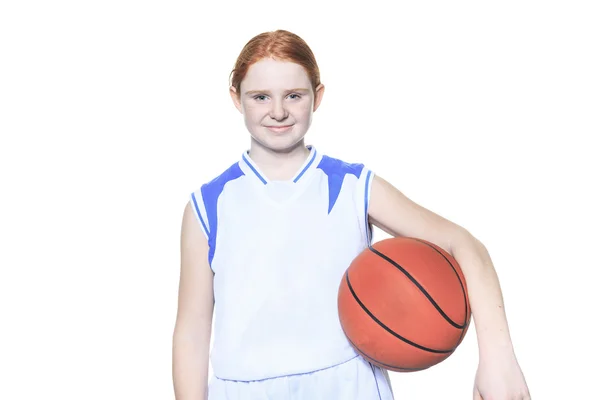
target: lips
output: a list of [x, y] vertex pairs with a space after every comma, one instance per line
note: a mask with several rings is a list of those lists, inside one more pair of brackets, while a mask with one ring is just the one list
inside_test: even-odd
[[285, 132], [292, 128], [294, 126], [292, 125], [283, 125], [281, 126], [267, 126], [268, 129], [274, 132], [279, 133]]

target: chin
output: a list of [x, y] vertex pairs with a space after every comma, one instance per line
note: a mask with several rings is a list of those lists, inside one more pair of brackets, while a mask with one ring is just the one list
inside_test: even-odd
[[254, 137], [255, 140], [262, 146], [270, 150], [277, 152], [285, 152], [293, 149], [299, 145], [302, 145], [304, 136], [297, 137], [296, 135], [292, 136], [281, 135], [283, 136], [271, 137]]

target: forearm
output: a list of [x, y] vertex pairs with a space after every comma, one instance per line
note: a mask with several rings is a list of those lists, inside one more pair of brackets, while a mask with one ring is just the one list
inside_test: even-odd
[[173, 337], [173, 381], [176, 400], [207, 400], [208, 368], [208, 361], [209, 357], [208, 350], [208, 340], [200, 338], [194, 338], [189, 335], [176, 331]]
[[480, 358], [494, 357], [498, 355], [512, 354], [513, 350], [504, 305], [503, 297], [498, 277], [489, 254], [484, 245], [470, 234], [466, 233], [452, 246], [452, 254], [461, 267], [467, 283], [467, 289], [477, 336]]

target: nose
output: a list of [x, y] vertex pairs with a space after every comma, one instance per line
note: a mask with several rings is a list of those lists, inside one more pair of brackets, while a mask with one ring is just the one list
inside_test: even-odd
[[287, 118], [288, 113], [283, 103], [284, 102], [280, 100], [276, 100], [272, 102], [272, 106], [270, 110], [270, 117], [275, 120], [280, 121], [281, 121]]

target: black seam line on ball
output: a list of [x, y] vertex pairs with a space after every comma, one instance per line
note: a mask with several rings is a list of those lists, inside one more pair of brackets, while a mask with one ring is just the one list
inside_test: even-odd
[[349, 277], [348, 271], [346, 271], [345, 278], [346, 276], [346, 281], [351, 293], [357, 302], [364, 311], [378, 324], [388, 332], [394, 336], [408, 344], [425, 351], [433, 353], [442, 354], [451, 353], [456, 349], [443, 350], [431, 349], [418, 344], [411, 341], [403, 337], [388, 327], [373, 315], [360, 300], [356, 294], [350, 282]]
[[370, 250], [377, 255], [383, 258], [390, 263], [400, 270], [422, 293], [430, 302], [436, 309], [445, 320], [454, 327], [458, 329], [463, 329], [465, 326], [465, 324], [460, 325], [451, 320], [444, 312], [435, 301], [419, 283], [402, 267], [393, 260], [382, 253], [378, 251], [371, 246], [368, 246]]
[[437, 252], [445, 259], [453, 270], [458, 280], [461, 287], [465, 307], [464, 308], [465, 322], [463, 323], [462, 328], [464, 328], [467, 324], [467, 304], [468, 302], [465, 289], [458, 273], [452, 263], [444, 254], [427, 242], [417, 238], [413, 238], [416, 240], [424, 244], [425, 244]]

